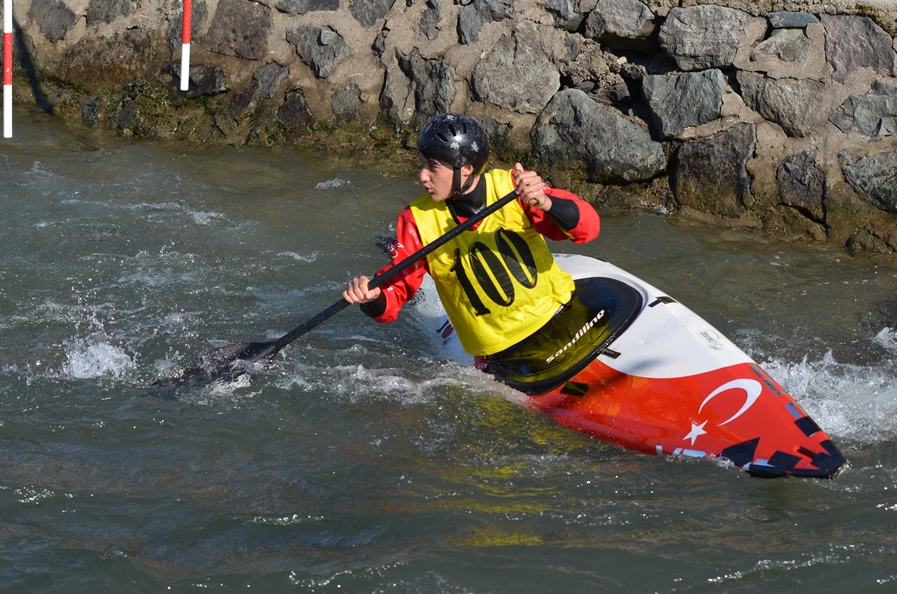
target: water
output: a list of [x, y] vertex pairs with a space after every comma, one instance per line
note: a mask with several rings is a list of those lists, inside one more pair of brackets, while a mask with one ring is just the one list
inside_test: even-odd
[[208, 350], [234, 341], [274, 339], [334, 303], [349, 276], [375, 271], [384, 260], [376, 239], [389, 233], [399, 208], [419, 193], [412, 177], [377, 163], [354, 163], [283, 149], [188, 148], [171, 144], [118, 142], [22, 112], [0, 158], [0, 370], [0, 590], [14, 592], [134, 592], [191, 591], [479, 593], [486, 592], [832, 592], [897, 590], [897, 300], [894, 293], [897, 264], [892, 257], [849, 254], [831, 247], [780, 242], [751, 233], [709, 229], [648, 214], [605, 215], [601, 238], [586, 246], [556, 245], [560, 249], [603, 257], [659, 286], [697, 311], [746, 350], [789, 390], [841, 448], [851, 467], [835, 481], [760, 480], [704, 460], [658, 458], [619, 449], [567, 430], [519, 405], [519, 396], [477, 372], [439, 357], [418, 329], [412, 312], [393, 325], [375, 325], [351, 307], [287, 348], [271, 371], [172, 397], [147, 386]]

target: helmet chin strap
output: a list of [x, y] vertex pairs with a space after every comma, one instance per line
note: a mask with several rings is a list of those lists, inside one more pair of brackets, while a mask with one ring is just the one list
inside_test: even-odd
[[461, 188], [460, 174], [459, 169], [455, 169], [453, 185], [453, 196], [446, 203], [454, 218], [457, 220], [459, 216], [467, 218], [473, 216], [485, 207], [486, 195], [485, 184], [481, 184], [477, 185], [478, 176], [471, 174], [465, 184]]
[[470, 189], [473, 183], [475, 177], [472, 173], [468, 178], [462, 188], [461, 183], [461, 167], [454, 167], [453, 184], [453, 197], [460, 198]]

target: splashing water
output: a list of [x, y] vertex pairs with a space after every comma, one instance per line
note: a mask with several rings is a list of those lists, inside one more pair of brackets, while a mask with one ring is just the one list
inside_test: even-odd
[[875, 342], [883, 347], [887, 350], [897, 355], [897, 329], [893, 329], [885, 326], [875, 337]]
[[108, 375], [119, 378], [136, 368], [135, 357], [129, 355], [121, 348], [108, 343], [108, 337], [98, 333], [90, 336], [86, 339], [65, 343], [67, 362], [66, 368], [70, 376], [78, 379], [97, 378]]
[[821, 360], [792, 363], [777, 361], [767, 361], [761, 365], [790, 393], [812, 418], [834, 438], [845, 439], [865, 444], [870, 444], [897, 439], [897, 378], [885, 367], [875, 368], [838, 363], [829, 351]]

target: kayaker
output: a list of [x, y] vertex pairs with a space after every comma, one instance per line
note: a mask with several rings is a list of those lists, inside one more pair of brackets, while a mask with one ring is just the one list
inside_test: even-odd
[[363, 312], [380, 323], [395, 321], [401, 308], [419, 289], [427, 272], [433, 277], [441, 300], [465, 351], [477, 357], [478, 367], [484, 368], [489, 356], [506, 350], [540, 329], [572, 296], [575, 281], [556, 264], [545, 239], [573, 241], [578, 244], [592, 240], [599, 234], [600, 219], [593, 207], [570, 192], [548, 187], [537, 172], [526, 170], [519, 162], [510, 170], [486, 170], [490, 147], [484, 130], [474, 119], [458, 114], [442, 114], [431, 119], [422, 129], [417, 143], [421, 165], [419, 180], [426, 193], [401, 211], [396, 224], [396, 237], [389, 247], [393, 265], [516, 189], [518, 197], [383, 286], [369, 290], [367, 276], [352, 278], [342, 296], [350, 303], [359, 303]]

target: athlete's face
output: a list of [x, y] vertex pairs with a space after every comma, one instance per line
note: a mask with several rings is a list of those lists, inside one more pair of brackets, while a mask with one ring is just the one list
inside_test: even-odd
[[[421, 165], [419, 180], [426, 191], [435, 202], [443, 201], [453, 196], [453, 185], [454, 171], [453, 167], [443, 162], [429, 159], [419, 154]], [[471, 165], [463, 165], [461, 169], [461, 186], [463, 186], [473, 169]]]

